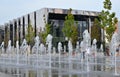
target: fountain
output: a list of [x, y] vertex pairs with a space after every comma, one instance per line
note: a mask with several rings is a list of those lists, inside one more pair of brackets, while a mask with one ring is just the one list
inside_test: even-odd
[[[48, 45], [48, 49], [47, 52], [48, 50], [49, 60], [49, 68], [51, 68], [51, 56], [52, 46], [52, 42], [53, 36], [50, 34], [48, 34], [46, 38], [46, 45]], [[51, 70], [49, 70], [49, 77], [51, 77]]]
[[53, 55], [57, 54], [56, 53], [56, 49], [57, 48], [53, 47]]
[[45, 51], [45, 47], [43, 43], [41, 43], [39, 49], [39, 54], [42, 54], [40, 55], [47, 53]]
[[100, 47], [100, 52], [103, 52], [103, 44], [101, 44]]
[[61, 54], [62, 48], [62, 43], [60, 41], [58, 44], [58, 53]]
[[66, 45], [64, 45], [64, 55], [66, 52]]
[[83, 39], [80, 44], [80, 45], [82, 56], [83, 60], [85, 57], [85, 53], [87, 50], [91, 45], [90, 46], [91, 41], [90, 34], [89, 35], [88, 30], [85, 30], [83, 33]]
[[76, 50], [75, 50], [77, 54], [80, 50], [79, 46], [79, 42], [77, 41], [76, 46]]
[[81, 54], [82, 58], [80, 59], [83, 61], [84, 58], [86, 61], [86, 66], [87, 68], [86, 67], [87, 70], [85, 71], [89, 72], [90, 71], [89, 66], [89, 56], [91, 52], [90, 51], [91, 47], [90, 49], [91, 45], [91, 41], [90, 34], [89, 35], [88, 30], [85, 30], [83, 33], [83, 39], [80, 44], [81, 52], [82, 56]]
[[[111, 52], [111, 54], [113, 56], [113, 60], [112, 63], [114, 63], [115, 66], [115, 75], [120, 75], [117, 73], [117, 55], [116, 55], [116, 50], [119, 44], [118, 43], [119, 43], [119, 40], [118, 40], [118, 33], [117, 32], [114, 32], [114, 34], [112, 35], [111, 44], [110, 44], [110, 52]], [[113, 62], [114, 61], [114, 62]]]
[[88, 30], [85, 30], [83, 33], [83, 41], [86, 48], [91, 46], [91, 42], [90, 33], [89, 35]]
[[58, 47], [59, 59], [59, 65], [60, 67], [61, 55], [62, 47], [62, 43], [60, 42], [58, 43]]
[[89, 60], [90, 50], [90, 48], [89, 46], [86, 50], [86, 54], [85, 55], [87, 67], [87, 72], [91, 71], [90, 70], [89, 64]]
[[19, 64], [19, 41], [16, 41], [16, 49], [17, 55], [16, 53], [17, 57], [17, 64]]
[[[62, 47], [62, 43], [60, 42], [58, 43], [58, 47], [59, 59], [59, 69], [62, 69], [61, 68], [61, 55]], [[61, 77], [60, 74], [59, 77]], [[58, 71], [61, 72], [60, 70]]]
[[27, 53], [27, 47], [28, 47], [26, 39], [24, 39], [21, 46], [20, 47], [20, 54], [24, 54], [23, 55]]
[[12, 53], [11, 49], [12, 51], [11, 46], [11, 39], [10, 41], [9, 39], [8, 44], [6, 52], [7, 54], [11, 54]]
[[112, 36], [111, 42], [110, 45], [110, 52], [112, 56], [113, 54], [113, 56], [117, 54], [115, 54], [116, 50], [116, 49], [119, 44], [118, 45], [119, 42], [118, 37], [118, 33], [116, 31]]
[[[22, 44], [19, 51], [19, 41], [16, 41], [16, 52], [15, 56], [12, 56], [12, 58], [8, 56], [8, 57], [4, 56], [0, 56], [0, 61], [1, 69], [4, 64], [7, 66], [4, 68], [9, 67], [7, 68], [11, 67], [13, 68], [9, 70], [12, 71], [14, 71], [14, 67], [16, 72], [16, 73], [13, 74], [18, 74], [20, 77], [29, 76], [30, 70], [32, 70], [32, 73], [37, 77], [63, 77], [67, 76], [72, 77], [87, 77], [85, 76], [94, 72], [98, 72], [97, 73], [101, 72], [103, 73], [107, 71], [105, 70], [101, 70], [103, 71], [97, 70], [98, 67], [106, 69], [105, 67], [111, 63], [107, 64], [106, 57], [108, 56], [97, 57], [99, 56], [94, 57], [94, 56], [90, 54], [94, 52], [94, 53], [97, 52], [96, 44], [97, 40], [95, 39], [94, 39], [91, 47], [91, 40], [90, 35], [86, 29], [83, 33], [83, 39], [80, 44], [80, 46], [78, 40], [76, 43], [76, 47], [77, 48], [73, 49], [73, 46], [71, 40], [68, 41], [68, 54], [66, 55], [61, 54], [62, 52], [67, 53], [66, 51], [66, 47], [65, 44], [63, 49], [62, 47], [62, 43], [60, 42], [58, 42], [58, 49], [59, 54], [56, 54], [56, 49], [54, 46], [52, 49], [52, 40], [53, 36], [50, 34], [49, 33], [46, 39], [46, 48], [45, 45], [42, 43], [40, 43], [40, 40], [38, 36], [36, 36], [34, 40], [35, 42], [35, 43], [32, 49], [32, 53], [30, 53], [30, 56], [24, 54], [27, 53], [28, 53], [28, 48], [30, 52], [31, 51], [28, 45], [27, 46], [27, 41], [24, 39]], [[116, 37], [117, 37], [117, 34], [114, 34], [112, 38], [111, 45], [111, 49], [113, 49], [111, 52], [114, 54], [109, 57], [113, 56], [114, 59], [108, 58], [109, 60], [113, 61], [114, 64], [108, 67], [115, 66], [115, 75], [118, 75], [117, 68], [117, 61], [118, 61], [115, 54], [116, 54], [115, 49], [116, 51], [116, 47], [118, 44]], [[11, 48], [11, 42], [10, 39], [8, 44], [7, 51], [8, 52], [13, 52]], [[101, 52], [103, 52], [103, 45], [101, 45]], [[73, 55], [74, 49], [75, 51], [76, 55]], [[7, 54], [11, 54], [12, 53], [7, 53]], [[90, 77], [92, 76], [93, 77], [93, 75], [90, 75]], [[4, 43], [0, 46], [4, 45]], [[110, 73], [114, 73], [112, 72], [110, 71]], [[13, 73], [11, 72], [10, 72], [11, 74]], [[53, 56], [52, 54], [53, 51]], [[113, 51], [114, 49], [114, 53]], [[4, 46], [3, 47], [4, 49]], [[24, 75], [25, 74], [27, 75]], [[57, 73], [57, 76], [56, 75]]]
[[52, 40], [53, 36], [50, 34], [49, 33], [46, 39], [46, 45], [48, 45], [48, 53], [51, 53], [52, 45]]
[[[17, 51], [16, 55], [17, 61], [17, 65], [19, 65], [19, 41], [16, 41], [16, 53]], [[17, 71], [18, 77], [19, 77], [19, 69], [17, 69]]]
[[96, 39], [93, 39], [92, 48], [92, 54], [95, 56], [97, 56], [97, 49], [96, 45], [97, 41]]
[[81, 57], [83, 60], [85, 57], [85, 48], [84, 43], [85, 42], [81, 41], [80, 45]]
[[71, 56], [73, 52], [73, 48], [71, 40], [68, 41], [68, 46], [69, 56]]
[[39, 50], [38, 52], [40, 41], [39, 36], [36, 36], [34, 40], [35, 42], [34, 46], [32, 48], [32, 54], [38, 54]]
[[4, 46], [4, 40], [1, 44], [0, 48], [2, 49], [1, 54], [4, 54], [5, 51]]
[[[71, 38], [68, 42], [68, 58], [69, 66], [69, 70], [72, 70], [72, 65], [71, 60], [73, 52], [73, 46], [71, 40]], [[69, 74], [69, 77], [71, 77], [71, 74]]]

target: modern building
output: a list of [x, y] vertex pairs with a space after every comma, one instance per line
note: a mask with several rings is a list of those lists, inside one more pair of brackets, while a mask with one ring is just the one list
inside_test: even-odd
[[[21, 45], [21, 43], [25, 37], [25, 35], [27, 34], [27, 30], [26, 32], [29, 22], [33, 27], [35, 32], [35, 36], [38, 35], [39, 32], [44, 31], [45, 26], [45, 22], [52, 24], [52, 33], [53, 31], [52, 35], [57, 38], [57, 37], [61, 37], [63, 40], [62, 27], [64, 26], [65, 16], [67, 16], [69, 9], [65, 9], [51, 8], [44, 8], [39, 10], [38, 10], [22, 16], [15, 19], [11, 20], [7, 23], [3, 24], [5, 25], [5, 34], [6, 38], [10, 39], [12, 41], [12, 45], [14, 45], [16, 41], [16, 38], [19, 39], [20, 43]], [[97, 17], [99, 13], [99, 12], [92, 11], [78, 10], [72, 10], [72, 14], [73, 14], [75, 19], [78, 23], [79, 37], [80, 38], [82, 38], [82, 33], [86, 28], [91, 34], [91, 27], [95, 18], [97, 18]], [[7, 33], [8, 37], [6, 35]], [[59, 40], [60, 42], [60, 39]]]

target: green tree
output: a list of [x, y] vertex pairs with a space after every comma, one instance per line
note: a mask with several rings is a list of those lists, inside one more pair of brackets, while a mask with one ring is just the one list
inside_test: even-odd
[[91, 38], [92, 40], [95, 39], [98, 41], [101, 41], [101, 32], [100, 27], [98, 23], [97, 19], [95, 19], [91, 28]]
[[35, 33], [33, 28], [30, 22], [28, 25], [26, 37], [25, 37], [29, 45], [33, 45], [35, 36]]
[[46, 24], [45, 26], [45, 30], [42, 32], [40, 34], [41, 39], [44, 44], [45, 44], [47, 35], [50, 34], [51, 26], [50, 24]]
[[[115, 16], [115, 12], [110, 12], [111, 8], [112, 8], [112, 4], [110, 0], [106, 0], [102, 3], [104, 3], [104, 10], [102, 10], [102, 12], [98, 15], [100, 16], [98, 16], [100, 21], [99, 24], [101, 28], [105, 31], [106, 31], [106, 37], [110, 43], [111, 38], [113, 34], [116, 29], [116, 26], [115, 26], [118, 21], [118, 20]], [[104, 38], [104, 40], [105, 40], [105, 39]]]
[[78, 30], [77, 26], [72, 26], [72, 33], [71, 37], [73, 45], [75, 46], [78, 39]]
[[72, 9], [70, 9], [66, 17], [65, 18], [64, 25], [62, 31], [66, 38], [67, 37], [69, 40], [71, 37], [72, 40], [72, 42], [75, 46], [76, 41], [78, 40], [78, 36], [77, 23], [75, 23], [74, 17], [72, 13], [71, 14]]
[[44, 31], [40, 32], [39, 36], [40, 36], [43, 43], [45, 44], [47, 35], [50, 34], [51, 30], [51, 24], [47, 23], [45, 19], [45, 15], [43, 15], [44, 19], [45, 27]]
[[7, 48], [9, 39], [9, 33], [8, 26], [5, 26], [5, 33], [4, 40], [5, 48]]

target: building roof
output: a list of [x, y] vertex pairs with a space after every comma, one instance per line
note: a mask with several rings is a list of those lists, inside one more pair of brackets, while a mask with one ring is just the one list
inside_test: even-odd
[[[36, 12], [43, 11], [43, 13], [51, 13], [62, 14], [68, 14], [69, 9], [65, 9], [57, 8], [44, 8], [37, 10], [29, 13], [21, 16], [21, 17], [18, 17], [14, 19], [12, 19], [8, 22], [11, 22], [19, 18], [20, 18], [29, 14], [33, 14], [31, 13]], [[75, 15], [80, 15], [93, 16], [99, 16], [97, 15], [101, 12], [92, 11], [80, 10], [78, 10], [72, 9], [72, 14]], [[45, 12], [45, 11], [46, 11], [47, 12]]]
[[[97, 15], [101, 12], [92, 11], [80, 10], [74, 10], [73, 8], [72, 13], [73, 14], [83, 15], [94, 16], [99, 16]], [[66, 9], [54, 8], [44, 8], [42, 9], [47, 9], [48, 12], [51, 13], [63, 14], [67, 14], [69, 10], [70, 9]]]

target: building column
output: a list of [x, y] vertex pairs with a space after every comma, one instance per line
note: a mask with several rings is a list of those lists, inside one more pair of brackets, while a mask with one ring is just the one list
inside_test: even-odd
[[12, 22], [13, 26], [13, 35], [12, 33], [13, 37], [13, 41], [12, 45], [14, 45], [14, 38], [15, 40], [14, 35], [15, 37], [14, 32], [15, 32], [14, 25], [15, 27], [14, 22]]
[[16, 26], [17, 30], [16, 32], [17, 38], [16, 42], [17, 41], [19, 41], [19, 24], [18, 20], [19, 22], [18, 18], [16, 22], [17, 22], [17, 28]]
[[22, 22], [23, 20], [22, 24], [23, 32], [22, 30], [23, 35], [22, 33], [23, 37], [22, 39], [25, 39], [25, 17], [23, 16]]
[[13, 45], [14, 36], [13, 38], [14, 29], [13, 24], [10, 20], [10, 37], [12, 47]]
[[20, 34], [21, 38], [20, 36], [21, 42], [22, 45], [23, 37], [23, 23], [22, 19], [24, 18], [20, 18]]
[[20, 47], [21, 43], [21, 22], [19, 18], [18, 21], [18, 33], [19, 39], [18, 37], [19, 45]]
[[90, 27], [88, 27], [90, 35], [91, 35], [91, 26], [92, 26], [90, 17], [88, 18], [89, 26]]
[[30, 15], [28, 13], [28, 26], [31, 22], [30, 19]]
[[13, 42], [14, 48], [16, 46], [16, 42], [18, 38], [17, 33], [17, 22], [18, 21], [14, 20], [14, 44]]
[[35, 33], [35, 38], [37, 34], [36, 23], [36, 12], [34, 12], [34, 27], [35, 25], [34, 29]]

